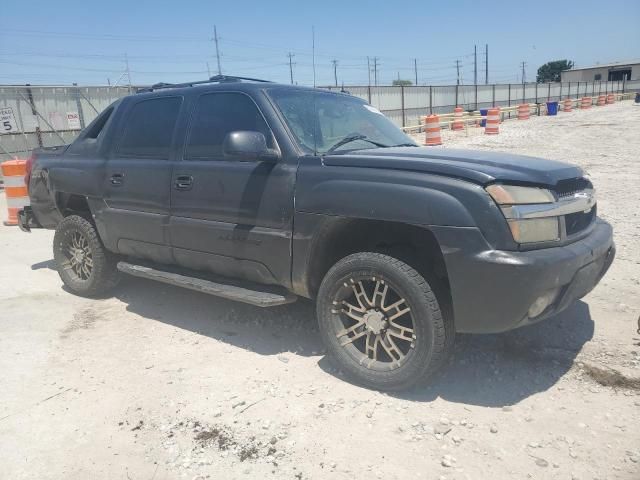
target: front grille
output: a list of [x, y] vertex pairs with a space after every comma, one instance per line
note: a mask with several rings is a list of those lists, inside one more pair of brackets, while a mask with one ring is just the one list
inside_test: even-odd
[[566, 235], [570, 236], [580, 232], [586, 229], [594, 220], [596, 216], [596, 211], [597, 207], [593, 206], [588, 212], [578, 212], [570, 214], [565, 215], [565, 227]]
[[578, 178], [566, 179], [558, 181], [554, 189], [555, 192], [560, 198], [570, 196], [580, 191], [593, 188], [591, 183], [588, 179], [583, 177]]

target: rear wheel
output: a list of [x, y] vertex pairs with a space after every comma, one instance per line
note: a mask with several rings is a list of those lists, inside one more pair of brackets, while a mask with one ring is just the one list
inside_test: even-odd
[[453, 344], [453, 328], [448, 328], [440, 310], [439, 304], [428, 283], [416, 270], [398, 259], [378, 253], [364, 252], [351, 255], [342, 259], [331, 268], [323, 280], [317, 296], [317, 312], [320, 330], [332, 361], [353, 380], [368, 387], [384, 390], [399, 390], [408, 388], [430, 376], [445, 360]]
[[110, 290], [118, 283], [118, 273], [116, 267], [116, 261], [113, 255], [105, 249], [94, 226], [86, 219], [76, 215], [72, 215], [63, 219], [57, 227], [54, 237], [54, 258], [56, 262], [59, 275], [66, 286], [77, 295], [90, 297], [102, 294]]

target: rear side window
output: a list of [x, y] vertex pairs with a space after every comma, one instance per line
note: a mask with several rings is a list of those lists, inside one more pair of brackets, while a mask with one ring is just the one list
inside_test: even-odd
[[122, 156], [164, 159], [169, 158], [173, 135], [182, 101], [182, 97], [162, 97], [142, 101], [134, 105], [125, 120], [124, 134], [121, 140], [118, 152]]
[[103, 111], [89, 127], [83, 138], [90, 139], [97, 139], [103, 131], [106, 124], [114, 110], [114, 106], [110, 106], [107, 110]]
[[185, 159], [194, 160], [211, 160], [222, 159], [222, 144], [227, 134], [234, 131], [256, 131], [264, 134], [269, 148], [273, 148], [274, 143], [272, 134], [261, 113], [251, 98], [241, 93], [213, 93], [203, 95], [199, 98], [196, 106], [186, 147]]

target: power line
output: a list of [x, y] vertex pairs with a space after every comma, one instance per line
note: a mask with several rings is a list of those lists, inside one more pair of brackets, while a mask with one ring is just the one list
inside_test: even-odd
[[478, 46], [474, 45], [474, 85], [477, 85], [478, 81], [477, 83], [477, 47]]
[[313, 86], [316, 87], [316, 75], [315, 54], [315, 28], [312, 24], [312, 53], [313, 73]]
[[216, 53], [217, 62], [218, 70], [218, 74], [222, 76], [219, 47], [218, 40], [217, 29], [215, 24], [214, 27], [214, 38]]
[[338, 60], [334, 59], [332, 61], [334, 73], [335, 86], [337, 87], [338, 86], [337, 71], [337, 66]]
[[379, 59], [377, 56], [375, 57], [373, 57], [373, 65], [374, 81], [374, 85], [377, 86], [378, 84], [378, 68], [379, 62], [378, 64]]
[[485, 85], [489, 84], [488, 83], [488, 66], [489, 62], [488, 49], [488, 44], [485, 44]]
[[293, 75], [293, 64], [292, 59], [294, 55], [290, 51], [288, 54], [289, 62], [290, 76], [290, 80], [291, 84], [294, 84]]

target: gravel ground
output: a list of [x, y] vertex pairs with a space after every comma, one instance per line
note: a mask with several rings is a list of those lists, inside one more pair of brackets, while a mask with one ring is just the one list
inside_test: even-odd
[[309, 301], [263, 310], [136, 278], [125, 278], [113, 297], [90, 301], [67, 294], [53, 268], [50, 231], [20, 232], [17, 228], [0, 226], [0, 246], [4, 256], [0, 273], [0, 478], [75, 479], [99, 478], [148, 479], [260, 478], [312, 479], [482, 479], [532, 478], [545, 479], [640, 479], [640, 336], [636, 332], [640, 303], [640, 165], [640, 108], [626, 102], [587, 111], [502, 123], [500, 136], [485, 136], [478, 127], [459, 134], [444, 132], [445, 146], [493, 149], [570, 161], [588, 169], [598, 190], [600, 214], [614, 225], [619, 254], [607, 276], [592, 293], [555, 319], [502, 335], [460, 336], [452, 362], [427, 388], [393, 396], [352, 386], [326, 363]]

